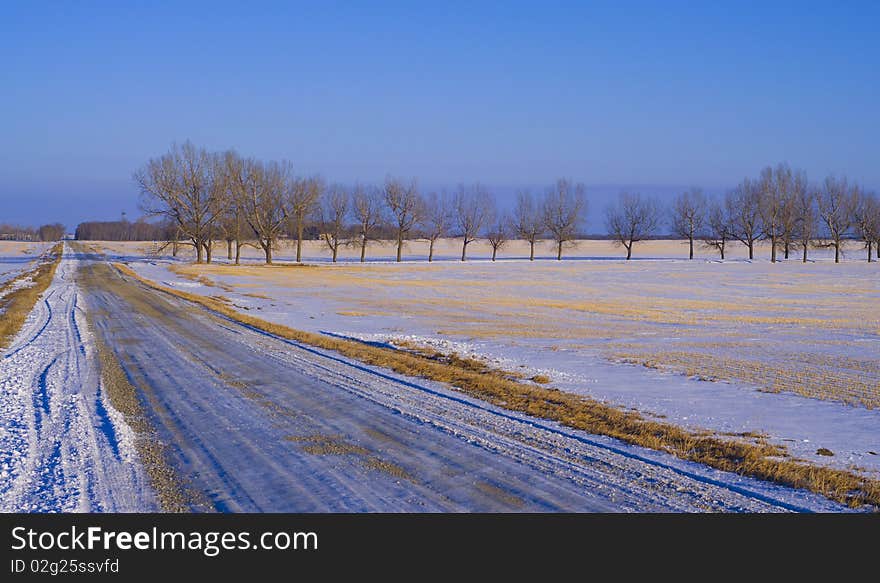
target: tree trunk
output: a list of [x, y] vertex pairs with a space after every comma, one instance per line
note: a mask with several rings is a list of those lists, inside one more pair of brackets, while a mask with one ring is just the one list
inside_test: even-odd
[[203, 255], [204, 247], [202, 241], [194, 241], [196, 249], [196, 256], [197, 254], [196, 263], [199, 264], [203, 264]]
[[466, 261], [466, 249], [468, 242], [467, 238], [465, 237], [462, 248], [461, 260], [462, 262]]
[[627, 251], [626, 260], [631, 260], [632, 244], [631, 242], [628, 246], [626, 246]]
[[534, 261], [535, 255], [535, 243], [534, 239], [530, 241], [530, 258], [529, 256], [530, 261]]
[[365, 262], [365, 256], [367, 243], [367, 239], [365, 235], [362, 240], [360, 255], [360, 262], [363, 263]]
[[692, 234], [689, 238], [689, 259], [693, 261], [694, 255], [694, 242]]
[[494, 262], [496, 261], [497, 247], [493, 247], [492, 258], [490, 259]]
[[790, 245], [790, 241], [786, 238], [784, 241], [784, 257], [787, 261], [789, 259]]
[[560, 261], [562, 260], [562, 251], [563, 243], [561, 240], [557, 242], [557, 260]]
[[722, 240], [719, 248], [720, 252], [720, 259], [723, 261], [725, 258], [725, 242], [723, 241]]
[[402, 231], [398, 231], [397, 240], [397, 252], [396, 261], [401, 263], [402, 259], [402, 255], [403, 235]]
[[428, 262], [432, 262], [433, 260], [433, 255], [435, 239], [431, 239], [429, 243], [429, 249]]
[[209, 241], [205, 243], [206, 258], [206, 262], [207, 264], [211, 264], [212, 260], [212, 253], [213, 241]]
[[776, 261], [776, 247], [777, 243], [775, 237], [771, 237], [771, 263], [775, 263]]
[[236, 239], [235, 250], [235, 265], [240, 265], [241, 246], [241, 242], [237, 240]]
[[335, 263], [337, 262], [338, 244], [332, 247], [332, 262]]
[[754, 248], [753, 241], [749, 241], [748, 243], [749, 255], [749, 260], [753, 260], [754, 258]]
[[172, 243], [172, 256], [176, 258], [178, 254], [179, 246], [178, 240], [174, 240]]
[[808, 243], [804, 243], [806, 244], [803, 244], [803, 252], [802, 263], [806, 263], [808, 259]]
[[267, 241], [264, 245], [261, 241], [261, 243], [263, 246], [265, 254], [265, 260], [267, 265], [271, 265], [273, 263], [272, 248], [271, 241]]
[[231, 261], [233, 258], [233, 242], [231, 239], [227, 239], [227, 259]]
[[302, 259], [302, 251], [303, 229], [303, 218], [298, 216], [297, 221], [297, 242], [296, 259], [297, 263], [301, 263]]
[[839, 255], [840, 245], [838, 241], [835, 241], [834, 245], [835, 251], [835, 263], [839, 263]]
[[872, 262], [872, 242], [868, 240], [867, 245], [867, 260], [869, 263]]

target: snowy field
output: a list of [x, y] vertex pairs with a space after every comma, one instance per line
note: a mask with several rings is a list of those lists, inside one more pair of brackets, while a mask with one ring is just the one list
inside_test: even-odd
[[48, 248], [49, 244], [45, 243], [17, 242], [11, 241], [0, 241], [0, 284], [13, 278], [19, 273], [26, 271], [32, 266], [34, 261], [44, 250]]
[[[588, 395], [689, 427], [711, 429], [720, 434], [760, 434], [804, 460], [880, 476], [880, 340], [875, 305], [880, 297], [876, 264], [866, 264], [861, 248], [849, 248], [844, 263], [835, 266], [824, 252], [810, 251], [816, 260], [805, 264], [793, 260], [770, 264], [766, 247], [758, 248], [755, 262], [743, 260], [743, 245], [733, 245], [729, 261], [719, 262], [701, 248], [695, 261], [686, 261], [687, 245], [676, 241], [643, 242], [630, 263], [618, 259], [621, 251], [607, 242], [589, 241], [565, 251], [572, 260], [527, 262], [525, 245], [510, 246], [497, 263], [486, 262], [487, 246], [475, 243], [468, 247], [472, 262], [450, 261], [461, 252], [456, 241], [441, 241], [436, 251], [443, 260], [426, 264], [420, 243], [409, 245], [408, 258], [422, 260], [399, 264], [389, 261], [393, 246], [376, 246], [367, 253], [374, 260], [363, 266], [352, 260], [357, 251], [348, 249], [341, 265], [329, 265], [318, 242], [307, 242], [304, 268], [282, 265], [293, 257], [290, 247], [276, 254], [277, 267], [261, 268], [256, 250], [247, 249], [244, 267], [226, 266], [225, 248], [217, 247], [214, 266], [189, 266], [185, 252], [176, 260], [154, 254], [151, 244], [97, 244], [99, 248], [126, 261], [143, 276], [192, 292], [225, 297], [240, 310], [300, 329], [401, 345], [409, 343], [481, 358], [509, 370], [548, 377], [555, 388]], [[538, 256], [549, 257], [549, 247], [542, 247]]]

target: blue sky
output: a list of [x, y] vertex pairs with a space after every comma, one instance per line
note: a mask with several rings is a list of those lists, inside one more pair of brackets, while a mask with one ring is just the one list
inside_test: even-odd
[[586, 183], [594, 195], [590, 215], [598, 222], [606, 196], [624, 187], [662, 196], [693, 184], [718, 193], [768, 164], [786, 160], [817, 180], [828, 173], [844, 174], [870, 188], [880, 188], [879, 140], [880, 46], [876, 39], [880, 2], [383, 2], [302, 4], [294, 2], [3, 2], [0, 32], [0, 220], [34, 224], [57, 219], [72, 226], [86, 218], [117, 218], [122, 210], [137, 215], [132, 170], [185, 138], [214, 149], [234, 147], [243, 154], [291, 160], [303, 174], [321, 173], [331, 181], [379, 182], [387, 173], [417, 178], [426, 189], [480, 180], [503, 196], [520, 187], [538, 188], [561, 175]]

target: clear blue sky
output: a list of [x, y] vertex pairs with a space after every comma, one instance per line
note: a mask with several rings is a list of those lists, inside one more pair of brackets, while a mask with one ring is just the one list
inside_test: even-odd
[[[562, 175], [587, 183], [598, 198], [623, 186], [661, 195], [692, 184], [719, 192], [770, 163], [786, 160], [817, 179], [833, 171], [873, 188], [880, 188], [880, 42], [877, 38], [880, 2], [584, 2], [384, 2], [299, 4], [294, 2], [3, 2], [0, 30], [0, 219], [33, 224], [57, 219], [71, 226], [86, 218], [117, 218], [122, 210], [137, 215], [132, 170], [185, 138], [215, 149], [234, 147], [243, 154], [292, 160], [301, 173], [321, 173], [330, 180], [378, 182], [387, 174], [417, 177], [426, 188], [479, 180], [506, 194], [517, 187], [543, 185]], [[593, 203], [589, 212], [596, 220], [604, 204]]]

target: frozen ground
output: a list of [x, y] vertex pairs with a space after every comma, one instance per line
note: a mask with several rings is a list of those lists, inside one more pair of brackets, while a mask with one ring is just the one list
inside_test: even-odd
[[19, 273], [29, 270], [36, 259], [49, 245], [45, 243], [35, 243], [4, 241], [0, 241], [0, 285], [13, 278]]
[[[844, 507], [819, 496], [742, 477], [493, 407], [435, 383], [404, 377], [254, 330], [153, 290], [110, 269], [102, 256], [74, 253], [68, 248], [53, 281], [12, 346], [0, 355], [0, 510], [30, 511], [152, 510], [157, 503], [135, 453], [134, 435], [108, 401], [98, 373], [93, 334], [114, 352], [139, 397], [169, 466], [179, 479], [182, 494], [192, 510], [265, 511], [845, 511]], [[416, 310], [381, 316], [336, 314], [336, 301], [348, 306], [382, 288], [382, 297], [411, 302], [407, 288], [431, 289], [442, 299], [471, 280], [486, 280], [491, 290], [498, 281], [453, 263], [436, 266], [445, 277], [427, 278], [400, 266], [370, 266], [358, 278], [334, 268], [278, 268], [238, 277], [214, 273], [215, 283], [167, 261], [142, 260], [133, 252], [127, 257], [137, 269], [170, 284], [213, 295], [225, 294], [240, 308], [274, 320], [286, 315], [304, 328], [348, 335], [404, 334], [378, 325], [405, 326], [412, 339], [423, 343], [456, 341], [449, 335], [432, 332], [431, 315]], [[505, 351], [503, 365], [548, 369], [563, 380], [561, 367], [527, 359], [562, 352], [539, 344], [531, 348], [508, 339], [474, 339], [443, 349]], [[607, 363], [597, 356], [593, 360], [615, 370], [654, 374], [641, 368]], [[377, 272], [397, 273], [398, 279], [371, 287]], [[277, 289], [260, 280], [268, 272], [282, 273]], [[316, 286], [314, 298], [301, 301], [299, 285]], [[573, 369], [570, 389], [587, 386]], [[85, 312], [90, 314], [94, 328], [86, 326]], [[269, 291], [282, 300], [259, 297]], [[311, 280], [335, 274], [339, 279]], [[636, 377], [622, 377], [621, 387]]]
[[118, 512], [155, 509], [155, 505], [134, 450], [131, 431], [109, 402], [100, 383], [91, 334], [86, 325], [81, 307], [81, 294], [75, 282], [77, 260], [67, 257], [60, 264], [54, 280], [11, 345], [0, 354], [0, 511], [47, 512]]
[[[820, 254], [815, 262], [730, 261], [659, 259], [665, 254], [676, 257], [685, 249], [680, 242], [653, 242], [642, 245], [641, 256], [655, 259], [626, 262], [607, 258], [614, 249], [604, 242], [585, 242], [576, 251], [593, 260], [527, 262], [522, 260], [394, 264], [377, 260], [368, 265], [255, 268], [222, 266], [189, 268], [164, 259], [144, 261], [131, 246], [114, 250], [144, 276], [197, 293], [227, 297], [242, 310], [301, 329], [390, 342], [403, 340], [485, 358], [505, 368], [550, 376], [555, 387], [589, 395], [691, 427], [707, 428], [722, 433], [758, 432], [787, 447], [792, 454], [813, 462], [880, 475], [880, 336], [880, 324], [874, 307], [880, 297], [876, 265], [861, 261], [861, 250], [851, 249], [844, 264], [835, 265]], [[455, 248], [452, 242], [440, 246], [449, 257]], [[817, 454], [820, 447], [835, 453], [832, 457]]]

